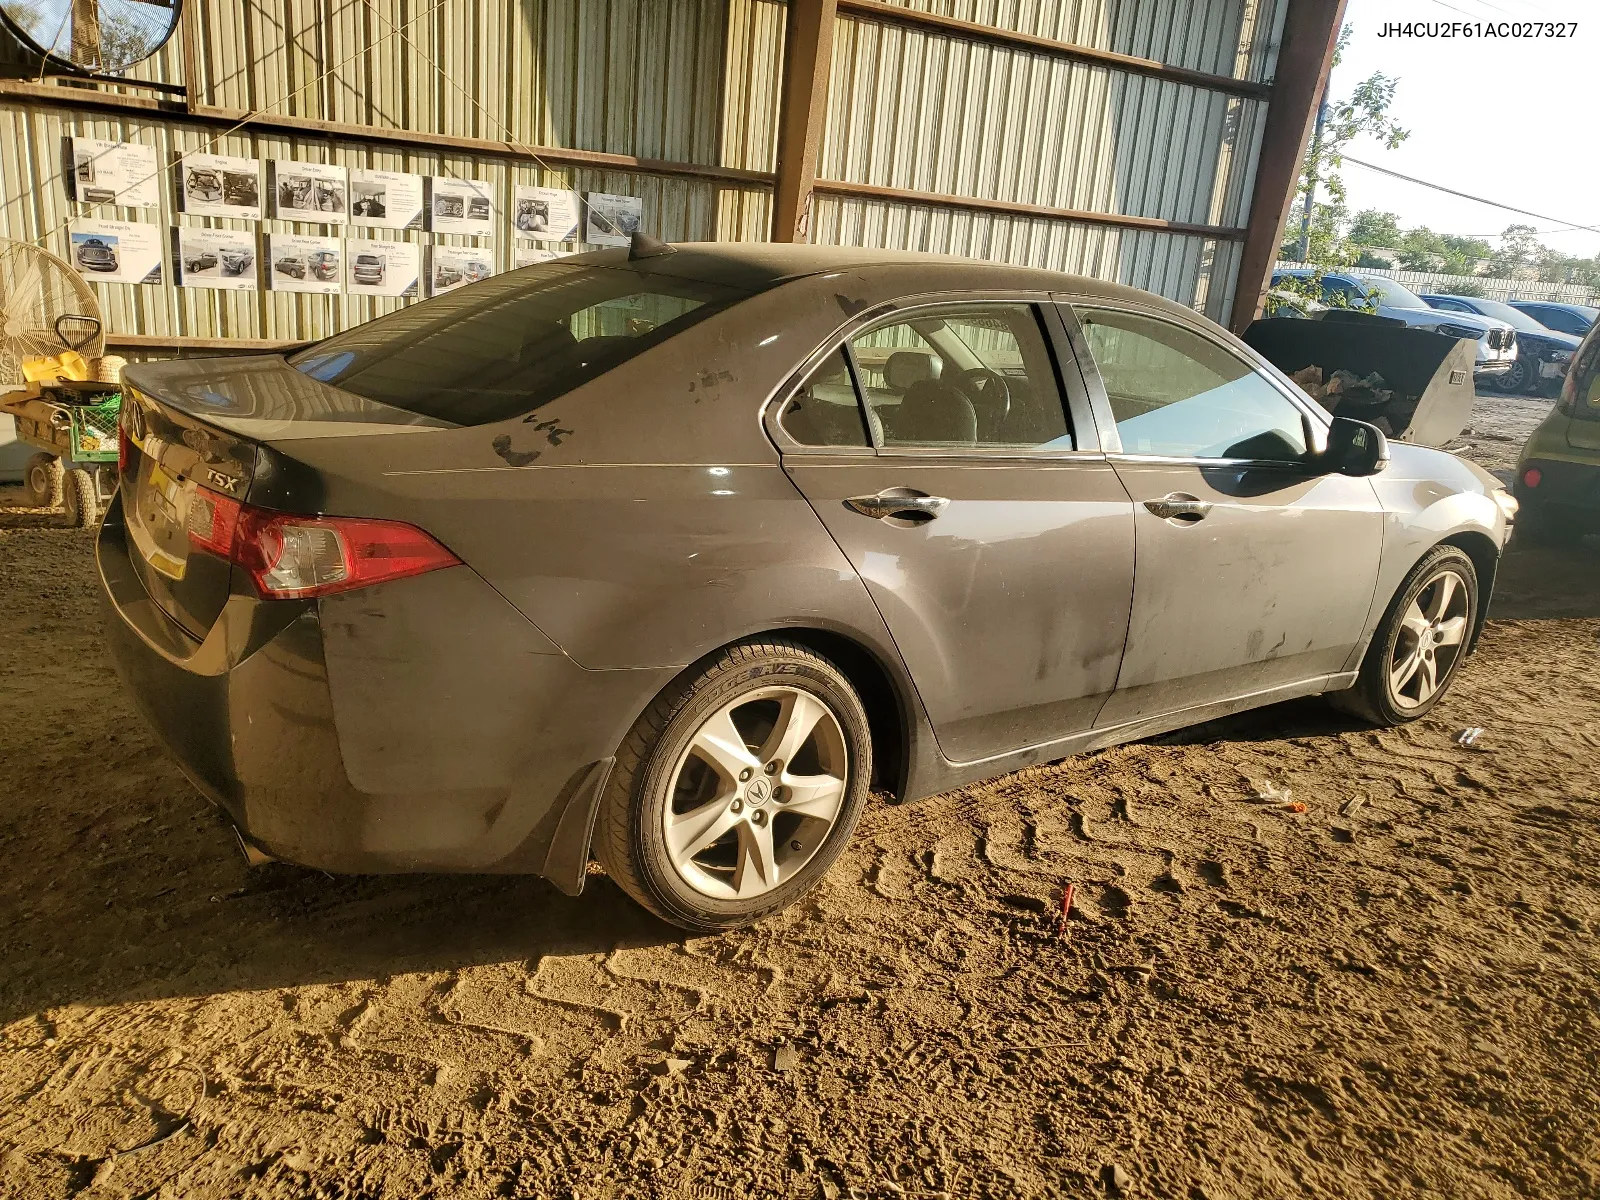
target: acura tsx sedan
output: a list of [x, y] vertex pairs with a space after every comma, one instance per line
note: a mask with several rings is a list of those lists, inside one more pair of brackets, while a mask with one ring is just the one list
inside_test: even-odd
[[231, 816], [249, 853], [340, 871], [535, 872], [576, 895], [592, 857], [641, 905], [684, 928], [709, 931], [749, 923], [796, 901], [839, 856], [873, 790], [909, 800], [971, 781], [1293, 697], [1323, 693], [1373, 723], [1410, 722], [1437, 704], [1476, 641], [1515, 501], [1475, 465], [1328, 415], [1246, 345], [1188, 309], [1138, 290], [1039, 270], [884, 251], [765, 245], [667, 245], [637, 236], [632, 247], [575, 256], [493, 277], [283, 356], [139, 364], [126, 370], [120, 491], [97, 542], [107, 634], [125, 683], [188, 777]]

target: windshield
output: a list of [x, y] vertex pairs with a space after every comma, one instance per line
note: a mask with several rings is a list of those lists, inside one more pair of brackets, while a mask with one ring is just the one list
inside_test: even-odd
[[1402, 309], [1419, 309], [1426, 310], [1431, 307], [1416, 294], [1397, 282], [1383, 277], [1363, 276], [1358, 281], [1378, 305]]
[[1553, 331], [1528, 314], [1501, 302], [1483, 299], [1473, 299], [1469, 305], [1482, 315], [1507, 322], [1519, 331], [1537, 334], [1546, 334]]
[[527, 413], [617, 366], [748, 293], [719, 285], [632, 269], [549, 262], [499, 276], [391, 314], [321, 342], [290, 358], [291, 365], [312, 377], [369, 399], [459, 425], [484, 424]]

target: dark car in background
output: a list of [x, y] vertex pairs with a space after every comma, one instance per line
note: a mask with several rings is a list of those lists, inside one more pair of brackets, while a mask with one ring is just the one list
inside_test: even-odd
[[1512, 487], [1527, 520], [1518, 522], [1518, 535], [1546, 542], [1572, 542], [1588, 533], [1600, 533], [1600, 323], [1588, 333], [1576, 354], [1556, 404], [1522, 448]]
[[495, 276], [283, 356], [139, 363], [124, 372], [122, 485], [100, 531], [97, 554], [111, 654], [139, 706], [197, 786], [223, 807], [258, 853], [338, 871], [484, 871], [540, 874], [578, 893], [593, 850], [619, 887], [663, 918], [698, 931], [738, 927], [796, 902], [839, 857], [874, 787], [904, 799], [1288, 698], [1323, 693], [1371, 722], [1400, 725], [1432, 711], [1476, 641], [1515, 501], [1480, 467], [1324, 411], [1252, 349], [1189, 308], [1134, 289], [1048, 271], [890, 251], [747, 244], [666, 245], [637, 240], [631, 250], [602, 250]]
[[1600, 308], [1566, 302], [1511, 300], [1510, 305], [1528, 315], [1548, 328], [1582, 338], [1589, 332], [1600, 317]]
[[1517, 358], [1508, 371], [1490, 379], [1496, 389], [1513, 394], [1557, 394], [1581, 339], [1549, 328], [1516, 307], [1496, 300], [1452, 295], [1429, 294], [1422, 297], [1430, 306], [1445, 312], [1468, 313], [1507, 322], [1515, 328], [1517, 335]]

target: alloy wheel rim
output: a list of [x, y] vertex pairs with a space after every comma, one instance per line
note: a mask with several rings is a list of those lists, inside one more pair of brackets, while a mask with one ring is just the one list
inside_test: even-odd
[[1464, 578], [1452, 568], [1438, 572], [1416, 593], [1406, 610], [1387, 667], [1390, 695], [1401, 710], [1414, 710], [1428, 703], [1442, 690], [1463, 650], [1468, 632], [1469, 593]]
[[788, 686], [773, 686], [742, 694], [703, 722], [674, 767], [661, 825], [668, 859], [681, 880], [700, 894], [718, 900], [747, 900], [771, 891], [796, 875], [821, 849], [844, 807], [849, 777], [849, 755], [841, 724], [829, 706], [811, 692]]

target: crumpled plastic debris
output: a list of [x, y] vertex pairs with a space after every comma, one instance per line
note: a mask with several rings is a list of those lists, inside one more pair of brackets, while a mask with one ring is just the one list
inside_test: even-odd
[[1456, 734], [1454, 740], [1457, 744], [1467, 748], [1476, 748], [1477, 744], [1486, 732], [1483, 727], [1469, 727], [1461, 730]]
[[1381, 374], [1375, 372], [1362, 379], [1347, 369], [1336, 369], [1330, 376], [1326, 376], [1323, 368], [1314, 365], [1305, 367], [1290, 378], [1316, 402], [1330, 412], [1335, 412], [1342, 406], [1368, 410], [1386, 407], [1394, 397], [1394, 391], [1386, 387], [1386, 381]]

